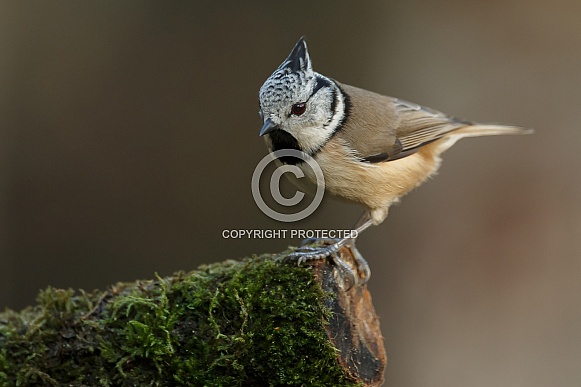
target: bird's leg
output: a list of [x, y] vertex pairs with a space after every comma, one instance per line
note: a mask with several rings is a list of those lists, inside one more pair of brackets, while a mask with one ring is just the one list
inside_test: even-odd
[[[331, 255], [342, 271], [346, 272], [352, 277], [357, 285], [363, 285], [369, 280], [370, 274], [369, 266], [366, 261], [361, 255], [355, 247], [355, 240], [358, 235], [373, 224], [368, 212], [365, 212], [356, 224], [354, 228], [356, 233], [354, 237], [339, 239], [321, 239], [311, 238], [304, 240], [299, 248], [286, 257], [287, 260], [296, 260], [299, 265], [307, 260], [322, 259]], [[354, 274], [348, 263], [343, 260], [337, 253], [345, 245], [351, 250], [357, 265], [357, 273]], [[307, 246], [314, 243], [321, 244], [328, 244], [327, 246], [321, 247]]]
[[[347, 241], [345, 245], [351, 250], [352, 254], [356, 261], [359, 281], [357, 281], [358, 285], [360, 286], [368, 282], [371, 275], [371, 271], [369, 265], [355, 246], [356, 238], [352, 238]], [[373, 225], [369, 212], [365, 211], [362, 215], [354, 227], [357, 232], [357, 235]]]

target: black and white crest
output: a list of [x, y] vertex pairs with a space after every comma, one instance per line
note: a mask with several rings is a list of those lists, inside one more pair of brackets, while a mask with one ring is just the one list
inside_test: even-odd
[[284, 149], [297, 149], [303, 151], [312, 156], [325, 144], [340, 125], [345, 115], [345, 99], [341, 91], [334, 81], [314, 71], [312, 65], [305, 40], [301, 37], [288, 56], [267, 80], [263, 84], [259, 91], [260, 111], [264, 124], [260, 132], [265, 138], [271, 150]]
[[[306, 43], [302, 37], [297, 43], [287, 58], [265, 82], [261, 88], [259, 93], [259, 97], [262, 102], [275, 105], [285, 100], [306, 100], [312, 92], [315, 78], [315, 74], [313, 70]], [[271, 106], [263, 106], [268, 109]]]
[[279, 66], [278, 70], [281, 70], [287, 68], [294, 72], [305, 72], [312, 69], [311, 61], [308, 53], [308, 49], [304, 37], [301, 37], [285, 61]]

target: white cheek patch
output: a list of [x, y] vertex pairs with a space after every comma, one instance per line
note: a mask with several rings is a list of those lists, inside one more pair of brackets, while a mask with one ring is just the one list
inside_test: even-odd
[[302, 130], [297, 136], [297, 140], [301, 148], [307, 153], [311, 155], [317, 152], [329, 139], [332, 135], [332, 131], [323, 127], [316, 128], [310, 128], [306, 130]]
[[[330, 93], [335, 101], [325, 103], [322, 101], [311, 101], [319, 106], [319, 111], [314, 112], [315, 116], [323, 118], [319, 122], [324, 121], [324, 124], [316, 124], [299, 130], [293, 134], [297, 140], [302, 150], [311, 155], [313, 155], [326, 144], [326, 143], [333, 135], [345, 117], [345, 101], [342, 92], [337, 88], [335, 93]], [[329, 103], [334, 107], [329, 120], [325, 110]]]

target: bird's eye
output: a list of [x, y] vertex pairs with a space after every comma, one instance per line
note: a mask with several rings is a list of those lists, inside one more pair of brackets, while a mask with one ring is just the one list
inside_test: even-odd
[[301, 103], [297, 103], [292, 106], [291, 111], [293, 115], [299, 116], [303, 114], [306, 110], [306, 103], [302, 102]]

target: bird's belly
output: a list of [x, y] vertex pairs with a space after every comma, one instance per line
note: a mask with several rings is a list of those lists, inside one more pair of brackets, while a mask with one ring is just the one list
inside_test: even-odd
[[322, 170], [325, 178], [325, 190], [336, 197], [349, 201], [360, 203], [371, 209], [386, 208], [393, 203], [426, 180], [432, 173], [436, 171], [439, 164], [439, 158], [430, 148], [427, 147], [405, 158], [387, 162], [373, 164], [359, 161], [352, 157], [328, 157], [334, 152], [322, 152], [315, 158]]

